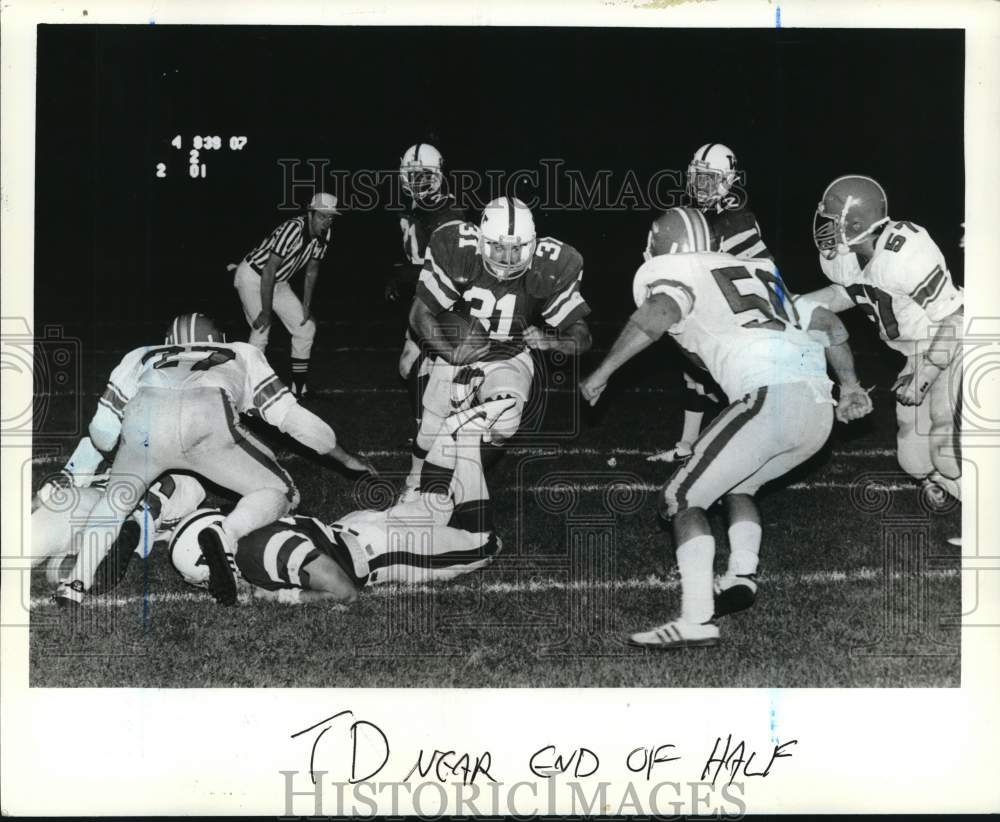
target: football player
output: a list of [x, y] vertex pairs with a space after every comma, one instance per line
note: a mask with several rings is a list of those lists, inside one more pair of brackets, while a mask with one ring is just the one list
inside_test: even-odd
[[[423, 396], [423, 411], [404, 497], [421, 487], [423, 461], [434, 435], [452, 411], [472, 403], [507, 397], [516, 401], [490, 431], [490, 441], [495, 447], [516, 434], [529, 396], [535, 367], [530, 349], [558, 351], [572, 356], [586, 352], [592, 343], [585, 317], [591, 311], [582, 294], [583, 258], [575, 248], [551, 237], [537, 238], [531, 210], [517, 198], [500, 197], [486, 204], [479, 226], [469, 223], [452, 223], [442, 226], [431, 236], [410, 314], [411, 323], [427, 352], [436, 355]], [[465, 346], [452, 347], [435, 319], [448, 309], [476, 319], [488, 333], [489, 345], [476, 349]]]
[[[693, 203], [705, 216], [722, 252], [740, 257], [774, 260], [764, 242], [755, 216], [732, 191], [740, 176], [735, 155], [729, 147], [720, 143], [709, 143], [698, 148], [690, 161], [687, 172], [687, 193]], [[684, 374], [684, 414], [681, 438], [672, 449], [649, 456], [649, 461], [682, 462], [691, 455], [691, 446], [700, 431], [705, 413], [718, 409], [725, 398], [722, 390], [710, 375], [692, 365]], [[653, 239], [650, 231], [644, 258], [648, 260]]]
[[944, 500], [942, 490], [961, 500], [961, 471], [957, 439], [961, 431], [955, 419], [962, 378], [960, 350], [963, 321], [963, 290], [955, 286], [941, 251], [924, 228], [906, 220], [896, 221], [888, 216], [886, 191], [874, 179], [860, 175], [845, 175], [828, 184], [814, 217], [814, 240], [820, 255], [820, 266], [832, 284], [808, 295], [836, 313], [858, 306], [877, 327], [885, 345], [907, 358], [893, 387], [897, 403], [897, 459], [905, 472], [923, 482], [932, 499]]
[[[83, 437], [63, 470], [45, 481], [33, 497], [31, 523], [31, 556], [33, 568], [46, 563], [46, 577], [54, 584], [71, 572], [79, 548], [74, 539], [107, 489], [109, 474], [100, 470], [104, 457], [94, 447], [89, 437]], [[109, 590], [122, 578], [133, 555], [148, 556], [178, 522], [198, 507], [205, 499], [205, 491], [198, 480], [187, 474], [165, 474], [151, 485], [145, 497], [125, 521], [111, 550], [96, 573], [95, 590]]]
[[[638, 269], [632, 286], [637, 308], [600, 366], [580, 384], [581, 393], [593, 406], [614, 371], [667, 332], [699, 366], [707, 369], [733, 401], [694, 441], [691, 458], [677, 467], [659, 495], [660, 514], [671, 520], [682, 587], [680, 618], [629, 638], [633, 645], [668, 649], [717, 644], [720, 630], [713, 619], [749, 607], [755, 600], [762, 523], [753, 497], [763, 484], [780, 477], [816, 453], [828, 439], [834, 416], [827, 360], [841, 383], [841, 403], [836, 416], [845, 421], [871, 412], [869, 395], [858, 385], [846, 331], [836, 315], [808, 300], [792, 305], [773, 262], [713, 252], [708, 221], [699, 210], [676, 207], [657, 219], [650, 259]], [[713, 585], [715, 542], [705, 511], [720, 497], [725, 502], [731, 551], [726, 574]]]
[[128, 353], [113, 371], [88, 430], [94, 446], [106, 455], [117, 448], [109, 474], [109, 485], [116, 493], [104, 493], [92, 510], [81, 533], [81, 548], [70, 578], [61, 581], [54, 596], [60, 605], [82, 603], [83, 595], [92, 588], [97, 567], [111, 549], [125, 520], [155, 478], [168, 471], [192, 471], [242, 497], [234, 509], [218, 526], [201, 533], [204, 550], [219, 554], [241, 537], [287, 513], [298, 504], [298, 493], [290, 477], [278, 464], [272, 451], [239, 422], [239, 414], [252, 412], [321, 455], [329, 455], [353, 471], [372, 471], [371, 465], [342, 449], [329, 425], [299, 405], [267, 363], [261, 350], [247, 343], [228, 343], [213, 321], [200, 313], [180, 315], [171, 323], [164, 346], [143, 346]]
[[481, 439], [514, 400], [498, 400], [451, 415], [428, 455], [428, 460], [451, 472], [452, 482], [446, 494], [418, 494], [413, 502], [398, 504], [386, 511], [356, 511], [328, 525], [313, 517], [288, 516], [242, 537], [225, 563], [215, 563], [201, 551], [199, 534], [223, 518], [215, 509], [198, 510], [179, 525], [170, 540], [170, 559], [187, 582], [208, 589], [222, 605], [236, 604], [239, 579], [251, 585], [256, 596], [289, 604], [325, 599], [350, 604], [364, 586], [387, 583], [413, 584], [446, 580], [480, 569], [492, 561], [502, 546], [494, 531], [493, 514], [480, 459]]
[[[427, 143], [417, 143], [406, 150], [400, 161], [400, 181], [408, 202], [400, 219], [404, 261], [396, 266], [385, 290], [386, 300], [412, 299], [430, 237], [438, 227], [449, 222], [465, 220], [465, 212], [458, 208], [453, 196], [442, 191], [444, 176], [442, 155], [435, 147]], [[408, 326], [404, 339], [404, 345], [399, 361], [399, 374], [406, 382], [414, 417], [418, 426], [422, 407], [420, 388], [425, 385], [429, 369], [414, 338], [413, 330]]]

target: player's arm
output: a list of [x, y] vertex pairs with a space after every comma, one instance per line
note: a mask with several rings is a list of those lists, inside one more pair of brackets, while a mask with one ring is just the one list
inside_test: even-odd
[[108, 455], [116, 449], [121, 431], [121, 425], [126, 406], [136, 389], [136, 375], [146, 349], [135, 349], [127, 354], [113, 370], [90, 423], [88, 433], [93, 446], [103, 454]]
[[437, 316], [450, 309], [457, 303], [461, 295], [455, 282], [445, 269], [459, 238], [455, 224], [448, 224], [436, 230], [428, 244], [409, 316], [410, 325], [418, 335], [418, 341], [426, 353], [438, 356], [453, 364], [464, 364], [453, 361], [456, 349], [452, 348], [437, 321]]
[[827, 361], [839, 384], [839, 399], [836, 410], [837, 419], [845, 423], [865, 416], [872, 411], [873, 405], [868, 392], [862, 388], [857, 378], [853, 355], [849, 345], [849, 334], [839, 317], [831, 311], [814, 303], [807, 302], [802, 305], [803, 312], [809, 312], [809, 316], [805, 317], [800, 313], [804, 321], [808, 320], [806, 327], [809, 333], [823, 342]]
[[410, 324], [419, 337], [423, 349], [427, 353], [441, 357], [449, 362], [453, 350], [440, 330], [436, 318], [436, 313], [419, 295], [412, 301], [409, 317]]
[[934, 381], [947, 369], [958, 354], [964, 318], [964, 311], [961, 304], [955, 311], [939, 321], [930, 344], [921, 357], [915, 369], [899, 378], [893, 387], [896, 398], [902, 405], [916, 406], [922, 403]]
[[315, 287], [319, 272], [319, 259], [310, 259], [306, 267], [302, 302], [304, 317], [301, 325], [305, 325], [312, 317], [311, 308]]
[[348, 452], [339, 445], [336, 435], [330, 426], [315, 414], [300, 405], [270, 367], [261, 351], [247, 344], [238, 344], [238, 351], [245, 364], [249, 400], [240, 408], [241, 412], [256, 411], [267, 422], [321, 456], [331, 456], [350, 470], [377, 473], [370, 463]]
[[855, 306], [855, 304], [844, 287], [836, 283], [814, 291], [794, 297], [796, 304], [801, 300], [809, 300], [835, 313], [839, 313]]
[[596, 403], [612, 375], [623, 365], [654, 342], [658, 340], [672, 327], [682, 319], [682, 311], [675, 298], [666, 294], [653, 294], [642, 303], [631, 316], [602, 362], [580, 385], [581, 394], [592, 406]]
[[47, 502], [58, 489], [72, 486], [81, 487], [88, 486], [93, 480], [104, 457], [94, 446], [89, 436], [84, 436], [78, 443], [72, 455], [60, 472], [47, 480], [33, 496], [31, 508], [32, 513], [41, 505]]
[[530, 347], [540, 350], [557, 351], [572, 356], [579, 356], [588, 351], [592, 344], [592, 336], [588, 325], [585, 319], [581, 317], [558, 331], [556, 336], [551, 336], [535, 326], [531, 326], [524, 331], [523, 337], [526, 344]]

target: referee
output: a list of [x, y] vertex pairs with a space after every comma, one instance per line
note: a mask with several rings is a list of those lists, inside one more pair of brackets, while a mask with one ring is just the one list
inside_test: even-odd
[[[251, 328], [249, 343], [264, 352], [268, 342], [273, 313], [277, 315], [291, 336], [292, 391], [299, 400], [306, 397], [309, 361], [316, 330], [311, 308], [320, 262], [325, 256], [330, 241], [333, 216], [339, 214], [336, 196], [320, 192], [312, 198], [307, 213], [284, 222], [247, 255], [236, 268], [234, 285], [239, 295], [245, 316]], [[288, 282], [301, 268], [306, 268], [302, 302], [297, 296]]]

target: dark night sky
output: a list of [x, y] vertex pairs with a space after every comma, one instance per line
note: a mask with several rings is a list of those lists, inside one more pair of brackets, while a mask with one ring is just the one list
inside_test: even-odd
[[[812, 214], [826, 182], [845, 172], [869, 173], [886, 186], [892, 217], [910, 219], [929, 228], [959, 278], [964, 193], [963, 126], [964, 45], [961, 31], [730, 30], [42, 26], [38, 27], [35, 318], [136, 345], [178, 311], [196, 308], [217, 314], [235, 330], [242, 321], [225, 263], [235, 262], [287, 215], [277, 211], [283, 195], [278, 158], [328, 158], [337, 169], [394, 169], [405, 146], [424, 139], [436, 142], [451, 169], [538, 169], [540, 158], [558, 158], [587, 175], [611, 169], [614, 188], [631, 168], [642, 181], [661, 168], [684, 169], [695, 147], [710, 140], [728, 143], [746, 170], [750, 203], [789, 284], [800, 291], [820, 284], [811, 234]], [[396, 217], [382, 209], [339, 217], [319, 288], [317, 312], [326, 319], [375, 318], [387, 313], [381, 298], [383, 275], [400, 252]], [[641, 255], [651, 211], [634, 208], [623, 212], [538, 211], [538, 228], [578, 247], [586, 259], [584, 289], [602, 319], [619, 319], [629, 308], [629, 282]], [[209, 172], [204, 180], [189, 179], [186, 159], [192, 135], [248, 136], [244, 151], [202, 151]], [[168, 144], [178, 132], [186, 138], [183, 152]], [[167, 179], [154, 178], [159, 161], [168, 162]]]

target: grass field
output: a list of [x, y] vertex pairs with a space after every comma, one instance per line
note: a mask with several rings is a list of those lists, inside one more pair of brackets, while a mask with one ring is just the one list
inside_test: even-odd
[[[672, 543], [655, 516], [655, 489], [667, 478], [669, 467], [644, 461], [647, 454], [671, 444], [679, 431], [678, 378], [662, 366], [662, 353], [653, 352], [620, 375], [597, 409], [584, 409], [576, 397], [574, 365], [546, 366], [523, 432], [489, 476], [504, 551], [487, 571], [429, 589], [373, 587], [350, 609], [320, 605], [292, 607], [246, 599], [239, 608], [225, 609], [182, 583], [162, 554], [132, 564], [124, 582], [108, 597], [91, 601], [75, 618], [52, 606], [41, 574], [31, 581], [31, 682], [33, 686], [570, 687], [898, 687], [959, 686], [959, 632], [950, 624], [960, 612], [959, 550], [945, 541], [960, 532], [960, 509], [930, 513], [918, 497], [917, 486], [895, 466], [893, 405], [886, 387], [894, 367], [876, 352], [858, 357], [864, 384], [879, 383], [874, 416], [847, 429], [839, 425], [824, 452], [760, 496], [764, 533], [758, 605], [723, 622], [720, 647], [667, 654], [634, 650], [622, 645], [622, 635], [672, 618], [680, 603]], [[409, 417], [405, 392], [395, 376], [397, 328], [354, 349], [332, 326], [321, 330], [311, 378], [318, 394], [309, 407], [332, 423], [346, 447], [370, 456], [383, 473], [383, 481], [358, 483], [273, 435], [271, 439], [302, 493], [302, 509], [329, 521], [374, 501], [389, 502], [389, 482], [398, 483], [408, 467]], [[89, 351], [82, 404], [86, 416], [119, 352]], [[49, 395], [41, 430], [67, 430], [73, 413], [72, 396]], [[61, 456], [36, 452], [32, 473], [36, 486], [67, 457], [75, 441], [57, 440]], [[279, 342], [268, 354], [281, 371], [288, 359]], [[729, 551], [716, 516], [720, 569]], [[617, 329], [609, 325], [594, 336], [605, 346]]]

